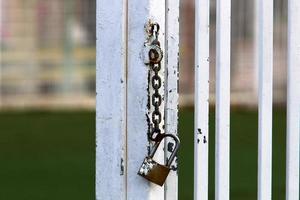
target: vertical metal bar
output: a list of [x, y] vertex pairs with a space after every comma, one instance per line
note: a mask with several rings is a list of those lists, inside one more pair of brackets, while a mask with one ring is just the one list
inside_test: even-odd
[[287, 94], [287, 151], [286, 184], [286, 200], [299, 200], [299, 166], [300, 130], [300, 36], [300, 21], [299, 23], [300, 15], [300, 0], [289, 0], [288, 3], [288, 71]]
[[126, 12], [124, 6], [126, 0], [97, 0], [97, 38], [96, 43], [97, 47], [96, 68], [96, 200], [111, 199], [126, 200], [126, 108], [126, 81], [125, 77], [126, 69], [126, 39], [125, 18]]
[[215, 189], [215, 199], [220, 200], [229, 200], [229, 196], [230, 166], [230, 41], [231, 7], [231, 0], [217, 0], [217, 5], [216, 44], [216, 114], [216, 150]]
[[[0, 20], [2, 22], [4, 22], [5, 23], [0, 23], [0, 30], [3, 30], [7, 26], [5, 22], [7, 20], [7, 15], [6, 10], [8, 6], [9, 2], [0, 0], [1, 9]], [[2, 68], [4, 63], [3, 62], [3, 57], [2, 55], [3, 51], [4, 50], [0, 49], [0, 111], [2, 107], [2, 100], [3, 96], [2, 91], [3, 86], [2, 83], [3, 72]]]
[[[179, 76], [178, 72], [179, 64], [179, 0], [166, 0], [166, 12], [165, 10], [166, 18], [166, 43], [165, 60], [166, 66], [165, 81], [166, 85], [165, 92], [166, 95], [165, 100], [166, 101], [165, 106], [166, 106], [165, 113], [165, 129], [166, 133], [177, 134], [178, 118], [178, 80]], [[172, 167], [176, 171], [171, 171], [166, 181], [165, 186], [165, 200], [178, 200], [178, 181], [177, 162], [177, 158], [175, 158]], [[167, 139], [166, 142], [165, 155], [165, 159], [170, 156], [171, 152], [171, 147], [175, 147], [174, 145], [170, 146], [170, 142], [174, 143], [174, 141]]]
[[[149, 19], [160, 24], [159, 38], [160, 44], [165, 53], [165, 29], [165, 1], [157, 0], [128, 0], [128, 50], [127, 91], [127, 175], [127, 200], [164, 200], [164, 187], [160, 187], [137, 175], [137, 172], [143, 160], [148, 153], [148, 148], [150, 148], [148, 138], [148, 129], [147, 116], [148, 110], [147, 106], [148, 100], [148, 74], [149, 66], [145, 65], [141, 55], [147, 35], [144, 28]], [[164, 152], [161, 147], [156, 153], [155, 160], [161, 163], [164, 163]], [[162, 62], [162, 70], [164, 70], [164, 62]]]
[[208, 141], [209, 131], [208, 126], [209, 104], [209, 0], [196, 0], [195, 7], [196, 16], [195, 21], [195, 90], [195, 117], [194, 140], [194, 200], [208, 200]]
[[273, 66], [273, 0], [258, 0], [258, 43], [257, 50], [258, 54], [259, 84], [259, 118], [258, 141], [258, 200], [271, 200], [272, 186], [272, 112]]
[[72, 24], [74, 8], [76, 8], [76, 4], [74, 1], [66, 0], [68, 1], [64, 1], [64, 20], [65, 28], [63, 42], [64, 57], [63, 72], [63, 77], [64, 75], [62, 88], [64, 93], [72, 93], [72, 84], [74, 60], [73, 56], [74, 46], [71, 36], [72, 34]]

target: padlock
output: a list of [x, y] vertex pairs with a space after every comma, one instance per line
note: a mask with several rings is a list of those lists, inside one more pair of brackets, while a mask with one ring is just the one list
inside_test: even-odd
[[[145, 158], [138, 172], [139, 175], [156, 184], [162, 186], [164, 183], [171, 169], [171, 165], [176, 155], [180, 145], [180, 141], [178, 137], [176, 135], [170, 134], [160, 134], [155, 139], [155, 143], [150, 153], [150, 155]], [[170, 137], [174, 139], [175, 143], [175, 147], [170, 157], [167, 161], [166, 165], [164, 165], [160, 164], [153, 160], [153, 158], [162, 140], [167, 137]]]

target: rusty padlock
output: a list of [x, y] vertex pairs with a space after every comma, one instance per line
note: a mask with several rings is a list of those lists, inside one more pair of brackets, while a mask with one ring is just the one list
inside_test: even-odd
[[[170, 134], [161, 134], [155, 139], [155, 143], [151, 151], [150, 155], [145, 158], [138, 172], [139, 175], [143, 177], [152, 182], [161, 186], [163, 185], [171, 169], [170, 167], [176, 155], [180, 145], [180, 141], [178, 137], [176, 135]], [[166, 165], [164, 165], [160, 164], [153, 160], [153, 158], [162, 140], [167, 137], [170, 137], [174, 139], [175, 143], [175, 147], [170, 157], [167, 161]]]

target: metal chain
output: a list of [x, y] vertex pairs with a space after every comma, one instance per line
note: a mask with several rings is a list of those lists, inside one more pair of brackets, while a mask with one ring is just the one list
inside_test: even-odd
[[[151, 49], [149, 52], [150, 63], [149, 64], [151, 69], [153, 70], [154, 74], [151, 78], [151, 85], [154, 91], [151, 98], [152, 106], [154, 107], [154, 111], [152, 113], [152, 120], [153, 126], [151, 130], [150, 131], [150, 140], [156, 141], [157, 140], [162, 136], [162, 131], [160, 127], [160, 125], [162, 121], [162, 114], [160, 110], [160, 107], [162, 103], [162, 96], [159, 92], [159, 90], [162, 86], [162, 80], [160, 76], [159, 77], [159, 73], [161, 69], [161, 60], [158, 61], [160, 62], [153, 62], [153, 59], [157, 58], [159, 53], [155, 49]], [[160, 51], [160, 44], [158, 40], [159, 29], [159, 25], [157, 24], [152, 24], [151, 28], [150, 33], [152, 37], [155, 37], [151, 45], [156, 45], [159, 49]]]
[[[159, 92], [159, 90], [161, 87], [162, 83], [161, 79], [159, 75], [159, 72], [161, 68], [161, 64], [159, 63], [157, 64], [150, 64], [151, 68], [154, 72], [154, 74], [151, 79], [152, 88], [154, 89], [154, 93], [152, 95], [152, 106], [154, 107], [154, 111], [152, 113], [152, 119], [153, 125], [151, 133], [151, 139], [154, 140], [158, 139], [157, 136], [158, 136], [163, 133], [162, 132], [160, 128], [160, 124], [162, 121], [162, 115], [160, 111], [160, 106], [162, 102], [162, 96]], [[154, 137], [155, 135], [155, 139]]]

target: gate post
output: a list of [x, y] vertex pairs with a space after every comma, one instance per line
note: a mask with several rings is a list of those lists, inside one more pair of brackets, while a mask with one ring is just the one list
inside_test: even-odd
[[[178, 90], [178, 63], [179, 41], [179, 0], [174, 1], [168, 0], [97, 0], [97, 31], [96, 110], [96, 199], [141, 200], [174, 200], [178, 199], [177, 158], [172, 167], [176, 171], [171, 171], [164, 186], [161, 187], [151, 183], [136, 174], [151, 146], [148, 137], [149, 124], [147, 120], [149, 95], [148, 88], [152, 92], [148, 85], [148, 78], [149, 66], [145, 65], [142, 54], [147, 36], [144, 26], [150, 21], [160, 24], [159, 39], [163, 53], [162, 68], [161, 73], [163, 86], [160, 92], [164, 93], [163, 98], [162, 114], [166, 133], [177, 134]], [[162, 144], [156, 154], [155, 160], [163, 163], [170, 153], [171, 141], [165, 141], [165, 149]]]
[[121, 200], [126, 199], [126, 162], [127, 158], [126, 153], [126, 67], [126, 29], [125, 18], [126, 20], [125, 0], [97, 0], [96, 45], [97, 50], [96, 57], [96, 200]]

